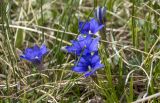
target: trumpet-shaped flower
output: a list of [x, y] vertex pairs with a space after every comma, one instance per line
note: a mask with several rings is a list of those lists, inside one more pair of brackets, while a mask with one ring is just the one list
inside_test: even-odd
[[74, 67], [73, 66], [72, 70], [79, 73], [85, 73], [85, 77], [87, 77], [95, 73], [96, 70], [101, 68], [105, 66], [102, 64], [101, 65], [99, 54], [98, 56], [98, 52], [95, 52], [92, 56], [92, 52], [91, 54], [88, 54], [84, 56], [80, 57], [80, 58], [76, 63]]
[[42, 61], [43, 55], [45, 55], [48, 51], [46, 45], [44, 45], [44, 44], [40, 47], [36, 45], [34, 47], [30, 48], [26, 48], [23, 55], [20, 56], [20, 58], [24, 59], [31, 62], [35, 64], [40, 64]]
[[79, 24], [79, 30], [81, 34], [94, 34], [98, 32], [98, 31], [104, 27], [104, 25], [99, 23], [98, 22], [96, 19], [92, 18], [90, 21], [86, 22], [84, 22], [80, 21]]
[[89, 53], [98, 51], [98, 49], [99, 37], [95, 38], [91, 37], [93, 36], [87, 35], [88, 36], [79, 35], [78, 38], [78, 40], [73, 40], [71, 41], [72, 45], [70, 46], [66, 46], [66, 49], [68, 53], [72, 53], [77, 55], [81, 55], [81, 52], [84, 56], [85, 55]]

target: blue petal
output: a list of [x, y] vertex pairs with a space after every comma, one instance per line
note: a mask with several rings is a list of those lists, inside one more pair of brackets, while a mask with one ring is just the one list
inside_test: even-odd
[[77, 54], [75, 55], [80, 55], [81, 54], [82, 48], [80, 46], [79, 42], [74, 40], [70, 41], [72, 42], [72, 45], [70, 46], [66, 46], [66, 48], [64, 48], [68, 51], [66, 52]]
[[100, 25], [96, 28], [98, 29], [94, 29], [96, 30], [92, 32], [95, 33], [102, 29], [104, 26], [105, 25]]
[[100, 63], [97, 63], [93, 69], [92, 67], [92, 70], [88, 72], [86, 72], [84, 76], [87, 77], [94, 74], [96, 71], [97, 70], [104, 67], [104, 65]]
[[99, 55], [95, 55], [92, 57], [91, 64], [95, 64], [100, 61], [100, 59]]
[[72, 41], [73, 46], [72, 44], [73, 49], [78, 50], [82, 49], [79, 43], [79, 41]]
[[30, 54], [34, 51], [30, 48], [26, 48], [24, 53], [26, 54]]
[[80, 66], [76, 66], [72, 68], [72, 70], [79, 73], [83, 73], [88, 71], [88, 69], [89, 68]]
[[88, 34], [90, 29], [90, 23], [88, 22], [83, 22], [79, 21], [79, 30], [81, 34]]
[[87, 63], [77, 62], [79, 63], [75, 66], [80, 67], [88, 67], [88, 64]]
[[39, 46], [37, 45], [36, 44], [33, 48], [33, 50], [32, 55], [35, 56], [31, 59], [35, 59], [35, 57], [41, 58], [43, 55]]
[[98, 36], [97, 38], [93, 39], [90, 45], [89, 46], [89, 50], [92, 51], [98, 51], [99, 38]]
[[33, 52], [34, 56], [35, 57], [31, 59], [38, 59], [42, 58], [43, 55], [40, 50], [39, 51], [35, 51]]
[[87, 77], [94, 74], [95, 73], [97, 69], [93, 69], [92, 71], [86, 72], [84, 76]]
[[65, 49], [68, 53], [72, 53], [73, 51], [72, 46], [66, 46]]
[[24, 55], [20, 55], [20, 58], [24, 59], [28, 61], [32, 62], [32, 60]]
[[81, 56], [83, 57], [80, 57], [79, 61], [78, 59], [78, 66], [87, 66], [88, 67], [90, 63], [91, 62], [89, 62], [87, 57]]
[[95, 65], [94, 63], [94, 67], [91, 68], [95, 69], [99, 69], [104, 67], [104, 65], [99, 62], [98, 61]]
[[43, 44], [40, 48], [40, 50], [42, 54], [43, 55], [47, 53], [48, 51], [46, 45]]
[[98, 21], [97, 20], [93, 18], [93, 19], [90, 20], [90, 29], [93, 34], [94, 34], [104, 27], [104, 25], [99, 25]]
[[40, 49], [38, 45], [34, 45], [33, 50], [33, 51], [37, 51], [35, 52], [40, 51]]
[[90, 37], [88, 34], [88, 36], [84, 38], [84, 39], [79, 41], [79, 45], [80, 45], [82, 49], [89, 47], [89, 46], [92, 41], [91, 35]]
[[90, 51], [87, 47], [85, 50], [84, 48], [83, 55], [87, 55], [91, 53], [93, 51]]
[[24, 53], [25, 57], [32, 59], [30, 58], [34, 58], [34, 54], [33, 51], [34, 53], [33, 49], [29, 48], [25, 49], [25, 55]]
[[87, 62], [84, 57], [80, 57], [79, 62], [84, 63], [86, 63]]

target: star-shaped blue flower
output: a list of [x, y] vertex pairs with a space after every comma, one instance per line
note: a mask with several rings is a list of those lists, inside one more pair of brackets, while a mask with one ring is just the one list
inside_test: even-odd
[[70, 46], [66, 46], [66, 48], [64, 49], [66, 49], [68, 53], [72, 53], [79, 56], [80, 55], [82, 54], [85, 55], [89, 53], [98, 51], [98, 46], [100, 37], [99, 39], [99, 37], [93, 38], [93, 37], [89, 35], [85, 36], [83, 35], [79, 35], [77, 40], [73, 40], [71, 41], [72, 45]]
[[96, 70], [104, 67], [103, 63], [102, 65], [100, 59], [100, 58], [98, 54], [98, 52], [95, 52], [93, 55], [92, 53], [81, 57], [80, 58], [75, 64], [75, 66], [71, 69], [74, 71], [78, 73], [85, 73], [85, 77], [87, 77], [95, 73]]
[[23, 55], [20, 56], [20, 58], [22, 58], [35, 64], [40, 64], [42, 61], [43, 55], [45, 55], [48, 51], [47, 46], [46, 48], [46, 44], [45, 46], [44, 44], [40, 47], [36, 45], [33, 46], [35, 47], [30, 48], [26, 48]]
[[90, 21], [86, 22], [79, 21], [79, 30], [81, 34], [88, 34], [86, 35], [90, 34], [94, 34], [98, 32], [98, 31], [104, 27], [104, 25], [99, 23], [96, 19], [92, 18]]

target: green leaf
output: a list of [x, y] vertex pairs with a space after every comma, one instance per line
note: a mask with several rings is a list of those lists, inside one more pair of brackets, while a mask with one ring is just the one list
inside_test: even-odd
[[25, 37], [25, 33], [24, 30], [20, 29], [17, 29], [15, 37], [15, 42], [14, 43], [15, 47], [20, 48], [23, 46], [24, 41]]

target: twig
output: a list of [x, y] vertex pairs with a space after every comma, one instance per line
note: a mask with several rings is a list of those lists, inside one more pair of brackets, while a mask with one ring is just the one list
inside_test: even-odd
[[160, 92], [155, 94], [154, 94], [145, 98], [137, 100], [138, 101], [131, 102], [134, 103], [139, 103], [144, 102], [151, 99], [156, 98], [160, 96]]

